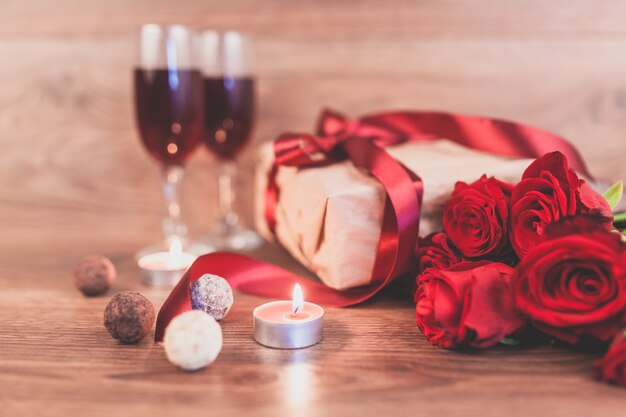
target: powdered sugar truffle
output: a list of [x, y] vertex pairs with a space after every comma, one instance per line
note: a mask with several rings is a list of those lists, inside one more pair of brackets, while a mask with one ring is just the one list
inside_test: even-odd
[[175, 317], [166, 328], [164, 336], [164, 348], [168, 360], [185, 371], [193, 371], [206, 367], [216, 359], [222, 347], [222, 334], [221, 327], [213, 317], [200, 310], [190, 310]]
[[231, 287], [225, 279], [219, 276], [210, 274], [205, 274], [192, 284], [191, 289], [191, 303], [193, 309], [202, 310], [210, 315], [217, 320], [223, 319], [228, 313], [233, 303], [233, 295]]

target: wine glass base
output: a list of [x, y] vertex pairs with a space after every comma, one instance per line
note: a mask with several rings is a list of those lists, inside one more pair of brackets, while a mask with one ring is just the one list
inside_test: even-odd
[[194, 241], [189, 243], [185, 248], [184, 246], [184, 251], [192, 254], [198, 257], [206, 254], [211, 253], [216, 251], [216, 247], [211, 245], [206, 244], [201, 242]]
[[250, 251], [256, 249], [262, 245], [264, 241], [262, 237], [252, 230], [241, 228], [236, 228], [228, 231], [228, 233], [218, 233], [210, 235], [203, 239], [203, 242], [220, 250], [243, 251]]

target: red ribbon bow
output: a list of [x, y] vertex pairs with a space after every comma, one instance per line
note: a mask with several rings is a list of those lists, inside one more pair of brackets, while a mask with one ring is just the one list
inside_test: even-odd
[[269, 176], [265, 213], [270, 230], [274, 230], [276, 220], [274, 215], [279, 193], [275, 178], [280, 166], [295, 166], [303, 168], [329, 164], [346, 158], [381, 182], [387, 194], [380, 237], [370, 285], [340, 292], [270, 264], [232, 253], [213, 253], [199, 257], [181, 279], [159, 311], [155, 339], [161, 342], [166, 325], [177, 315], [191, 309], [190, 286], [206, 272], [225, 277], [232, 287], [251, 294], [272, 298], [287, 298], [296, 282], [306, 290], [308, 300], [327, 306], [347, 306], [357, 304], [370, 298], [395, 278], [409, 269], [418, 235], [422, 189], [422, 182], [418, 176], [388, 154], [384, 147], [410, 141], [430, 141], [444, 138], [473, 149], [510, 157], [537, 158], [548, 152], [557, 150], [565, 154], [572, 168], [591, 178], [582, 158], [573, 146], [563, 139], [551, 133], [528, 126], [494, 119], [435, 112], [396, 112], [377, 114], [350, 121], [336, 113], [325, 110], [320, 120], [317, 137], [306, 134], [284, 134], [274, 142], [275, 162]]

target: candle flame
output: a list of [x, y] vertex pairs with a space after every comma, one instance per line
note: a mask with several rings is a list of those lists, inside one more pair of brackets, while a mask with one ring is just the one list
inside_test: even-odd
[[294, 288], [293, 294], [292, 309], [292, 314], [294, 315], [301, 311], [304, 305], [304, 300], [302, 290], [299, 284], [297, 282]]
[[168, 267], [179, 267], [183, 262], [183, 256], [182, 245], [179, 239], [174, 239], [170, 245], [167, 261]]

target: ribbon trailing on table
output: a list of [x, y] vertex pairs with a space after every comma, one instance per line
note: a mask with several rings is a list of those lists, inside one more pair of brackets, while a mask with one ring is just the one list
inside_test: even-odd
[[304, 168], [322, 166], [348, 159], [356, 166], [376, 178], [383, 186], [387, 196], [384, 209], [382, 226], [370, 285], [343, 291], [334, 290], [319, 282], [310, 280], [271, 264], [233, 253], [213, 253], [199, 257], [184, 275], [166, 300], [158, 314], [155, 339], [161, 342], [166, 325], [177, 315], [191, 309], [190, 286], [206, 272], [225, 277], [232, 287], [246, 293], [272, 298], [287, 298], [296, 282], [304, 288], [308, 300], [322, 305], [339, 307], [357, 304], [370, 298], [394, 279], [409, 269], [418, 236], [423, 185], [419, 176], [394, 159], [385, 151], [385, 147], [406, 142], [432, 141], [444, 138], [473, 149], [508, 157], [537, 158], [548, 152], [560, 151], [567, 157], [570, 167], [592, 179], [582, 158], [572, 144], [554, 134], [529, 126], [495, 119], [438, 112], [393, 112], [376, 114], [352, 120], [332, 111], [324, 111], [319, 121], [317, 135], [286, 133], [274, 142], [275, 162], [269, 174], [265, 212], [269, 229], [275, 231], [275, 209], [280, 191], [275, 179], [280, 165]]

